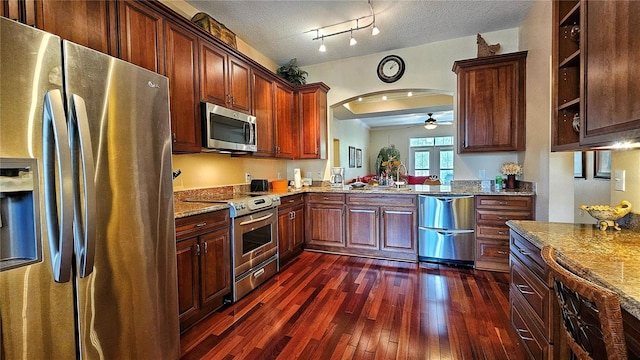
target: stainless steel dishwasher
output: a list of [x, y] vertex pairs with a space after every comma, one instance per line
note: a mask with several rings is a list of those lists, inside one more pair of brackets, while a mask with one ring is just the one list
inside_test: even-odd
[[419, 261], [425, 261], [461, 265], [473, 266], [475, 254], [475, 238], [474, 234], [475, 222], [474, 195], [419, 195], [419, 216], [418, 243]]

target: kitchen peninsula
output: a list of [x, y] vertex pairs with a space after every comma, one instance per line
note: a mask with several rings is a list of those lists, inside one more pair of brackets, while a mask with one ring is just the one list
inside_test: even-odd
[[[511, 229], [512, 261], [512, 279], [511, 294], [512, 322], [519, 334], [526, 327], [536, 341], [525, 341], [525, 346], [532, 354], [551, 353], [553, 346], [544, 347], [550, 344], [558, 344], [558, 331], [553, 328], [553, 316], [560, 316], [554, 309], [556, 301], [548, 271], [539, 254], [539, 250], [547, 244], [555, 249], [559, 263], [578, 275], [619, 294], [623, 315], [626, 341], [630, 358], [636, 358], [640, 353], [640, 232], [628, 229], [601, 231], [594, 225], [524, 221], [510, 221], [506, 223]], [[521, 292], [520, 288], [532, 288], [536, 291]]]

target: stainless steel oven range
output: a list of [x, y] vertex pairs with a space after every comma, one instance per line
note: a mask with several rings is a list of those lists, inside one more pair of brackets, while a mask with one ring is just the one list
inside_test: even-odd
[[277, 231], [277, 208], [281, 203], [279, 196], [262, 194], [255, 196], [236, 196], [218, 199], [186, 199], [186, 201], [203, 202], [224, 202], [229, 204], [232, 221], [231, 234], [232, 291], [231, 299], [234, 303], [271, 277], [279, 271], [279, 261]]

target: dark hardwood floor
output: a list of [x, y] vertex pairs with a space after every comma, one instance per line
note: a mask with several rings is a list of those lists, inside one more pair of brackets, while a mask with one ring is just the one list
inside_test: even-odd
[[305, 252], [289, 264], [276, 276], [235, 304], [224, 307], [183, 335], [181, 341], [183, 359], [526, 359], [525, 352], [509, 322], [508, 287], [508, 274], [447, 267], [430, 264], [417, 264]]

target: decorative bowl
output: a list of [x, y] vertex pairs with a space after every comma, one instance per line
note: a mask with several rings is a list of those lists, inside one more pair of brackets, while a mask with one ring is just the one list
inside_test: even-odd
[[606, 205], [593, 205], [589, 206], [583, 205], [579, 207], [597, 220], [600, 230], [604, 231], [609, 227], [613, 227], [617, 230], [620, 230], [619, 224], [616, 221], [628, 214], [631, 210], [631, 205], [629, 201], [624, 200], [618, 205], [614, 207]]

